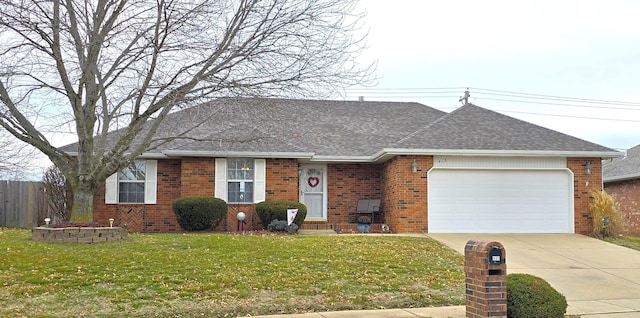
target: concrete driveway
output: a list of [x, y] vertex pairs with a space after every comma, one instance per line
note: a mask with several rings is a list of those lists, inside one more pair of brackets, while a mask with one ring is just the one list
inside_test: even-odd
[[427, 234], [432, 238], [437, 240], [464, 255], [464, 247], [469, 239], [496, 240], [505, 246], [507, 273], [526, 273], [541, 277], [546, 280], [566, 297], [569, 304], [567, 314], [579, 314], [583, 317], [640, 317], [640, 252], [577, 234]]

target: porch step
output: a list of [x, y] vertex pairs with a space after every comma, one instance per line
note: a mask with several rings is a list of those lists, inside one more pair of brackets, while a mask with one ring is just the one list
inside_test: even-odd
[[[304, 222], [302, 226], [298, 232], [307, 231], [332, 231], [339, 234], [350, 234], [359, 233], [357, 227], [357, 223], [337, 223], [315, 222]], [[371, 224], [370, 231], [369, 233], [385, 233], [382, 229], [382, 224], [373, 223], [375, 224]]]

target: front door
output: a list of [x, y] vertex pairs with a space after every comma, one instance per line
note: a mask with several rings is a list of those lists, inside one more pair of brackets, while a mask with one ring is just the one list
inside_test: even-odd
[[327, 190], [326, 181], [326, 165], [301, 165], [300, 170], [299, 186], [300, 192], [300, 202], [304, 204], [307, 208], [307, 213], [306, 220], [311, 220], [326, 221], [327, 217], [327, 198], [326, 194]]

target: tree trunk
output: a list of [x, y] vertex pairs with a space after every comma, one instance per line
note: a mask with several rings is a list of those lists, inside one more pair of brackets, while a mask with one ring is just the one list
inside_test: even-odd
[[89, 187], [78, 186], [73, 189], [74, 199], [71, 214], [70, 221], [74, 223], [90, 223], [94, 221], [93, 216], [94, 190]]

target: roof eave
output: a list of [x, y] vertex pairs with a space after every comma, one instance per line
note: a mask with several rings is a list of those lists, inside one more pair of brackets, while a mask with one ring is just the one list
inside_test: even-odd
[[458, 149], [413, 149], [385, 148], [374, 155], [375, 161], [385, 161], [390, 157], [398, 155], [445, 155], [468, 156], [480, 156], [525, 157], [587, 157], [612, 158], [621, 157], [623, 153], [615, 151], [555, 151], [533, 150], [480, 150]]
[[317, 155], [310, 159], [311, 162], [338, 162], [361, 163], [371, 163], [375, 161], [373, 156], [335, 156], [321, 155]]
[[[143, 153], [139, 156], [136, 158], [145, 159], [167, 159], [165, 158], [169, 157], [162, 153], [148, 152], [144, 152], [146, 153]], [[78, 156], [78, 152], [66, 152], [69, 156], [76, 157]], [[130, 153], [125, 153], [126, 156]]]
[[610, 182], [614, 182], [625, 181], [635, 179], [640, 179], [640, 172], [638, 173], [636, 173], [618, 176], [607, 177], [603, 177], [603, 182], [605, 183]]
[[[445, 155], [468, 156], [491, 156], [516, 157], [520, 156], [535, 157], [588, 157], [611, 158], [621, 157], [624, 153], [618, 152], [568, 151], [541, 151], [519, 150], [482, 150], [438, 149], [385, 148], [370, 156], [346, 156], [316, 155], [312, 152], [253, 152], [223, 151], [196, 151], [174, 150], [166, 150], [159, 153], [151, 152], [143, 153], [139, 158], [146, 159], [160, 159], [176, 157], [241, 157], [264, 158], [286, 158], [305, 159], [311, 162], [342, 162], [365, 163], [384, 162], [397, 155]], [[78, 152], [67, 152], [72, 156], [77, 156]]]
[[314, 157], [314, 153], [310, 152], [249, 152], [227, 151], [194, 151], [172, 150], [166, 150], [162, 153], [168, 157], [240, 157], [263, 158], [287, 158], [306, 159], [310, 159]]

